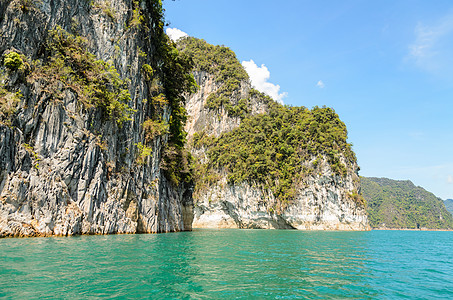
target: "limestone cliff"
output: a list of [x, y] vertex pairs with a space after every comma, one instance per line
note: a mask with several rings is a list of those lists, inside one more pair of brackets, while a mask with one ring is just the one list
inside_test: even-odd
[[[220, 106], [217, 110], [208, 109], [206, 106], [208, 97], [216, 93], [221, 88], [222, 83], [216, 81], [216, 76], [204, 71], [195, 71], [194, 76], [199, 88], [196, 93], [192, 94], [188, 99], [185, 106], [188, 114], [188, 118], [185, 129], [189, 137], [193, 137], [194, 133], [198, 133], [202, 132], [208, 135], [218, 136], [222, 133], [230, 131], [238, 126], [241, 120], [240, 116], [230, 115], [224, 106]], [[251, 98], [247, 104], [251, 114], [265, 113], [267, 109], [266, 101], [262, 101], [259, 97], [250, 97], [251, 88], [250, 84], [248, 80], [243, 80], [239, 82], [239, 87], [235, 94], [231, 95], [230, 98], [232, 105], [237, 106], [240, 100], [249, 97]]]
[[[242, 122], [258, 124], [253, 117], [271, 114], [270, 123], [275, 115], [272, 111], [285, 109], [268, 97], [251, 88], [248, 77], [243, 75], [240, 64], [228, 48], [210, 45], [201, 40], [187, 38], [179, 41], [178, 47], [192, 57], [195, 62], [195, 77], [200, 89], [187, 100], [186, 107], [189, 117], [186, 127], [188, 133], [189, 147], [197, 162], [195, 179], [194, 206], [195, 204], [193, 228], [284, 228], [320, 230], [369, 230], [363, 199], [360, 195], [358, 171], [355, 155], [348, 157], [346, 151], [332, 154], [332, 149], [316, 150], [297, 149], [299, 159], [295, 162], [300, 170], [286, 187], [294, 190], [292, 196], [282, 201], [280, 196], [276, 196], [279, 187], [269, 183], [271, 177], [261, 180], [243, 172], [234, 178], [234, 168], [241, 168], [237, 162], [223, 162], [214, 166], [219, 153], [212, 149], [218, 147], [222, 151], [234, 151], [233, 140], [235, 129], [239, 130]], [[238, 153], [239, 156], [231, 155], [226, 159], [235, 160], [247, 155], [242, 162], [244, 167], [251, 168], [246, 162], [251, 160], [267, 151], [263, 149], [255, 153]], [[253, 124], [243, 131], [263, 131]], [[233, 133], [223, 145], [217, 146], [228, 133]], [[231, 109], [245, 103], [240, 111]], [[253, 138], [243, 143], [253, 145]], [[225, 61], [230, 66], [236, 63], [235, 67], [225, 67]], [[317, 126], [322, 128], [322, 120]], [[335, 169], [336, 166], [341, 166], [341, 170]]]
[[177, 124], [178, 98], [183, 89], [171, 86], [170, 77], [173, 55], [164, 35], [161, 2], [156, 0], [138, 1], [127, 0], [95, 1], [78, 0], [56, 1], [47, 0], [33, 1], [8, 0], [0, 2], [0, 53], [2, 57], [0, 103], [0, 236], [22, 236], [162, 232], [190, 230], [193, 216], [190, 184], [170, 179], [172, 171], [162, 158], [177, 152], [171, 143]]

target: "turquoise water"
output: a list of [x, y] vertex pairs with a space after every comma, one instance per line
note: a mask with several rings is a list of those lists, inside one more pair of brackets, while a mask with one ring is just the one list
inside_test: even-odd
[[66, 298], [82, 298], [231, 299], [298, 299], [303, 298], [336, 299], [340, 298], [371, 299], [453, 299], [453, 232], [385, 231], [357, 232], [314, 232], [275, 230], [242, 230], [226, 229], [150, 235], [84, 236], [64, 238], [24, 238], [0, 240], [0, 297], [25, 299]]

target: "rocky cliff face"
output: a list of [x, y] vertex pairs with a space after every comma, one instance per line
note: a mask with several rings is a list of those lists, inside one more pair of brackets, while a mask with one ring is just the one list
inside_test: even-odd
[[[228, 181], [228, 171], [218, 170], [216, 178], [203, 187], [197, 186], [194, 195], [195, 214], [193, 224], [193, 228], [263, 228], [317, 230], [368, 230], [369, 227], [364, 205], [361, 201], [358, 172], [358, 167], [355, 161], [348, 167], [344, 176], [339, 175], [332, 171], [325, 154], [318, 160], [316, 172], [311, 172], [297, 185], [295, 198], [288, 203], [283, 204], [275, 198], [273, 193], [262, 184], [249, 180], [235, 184]], [[214, 75], [202, 70], [196, 70], [195, 75], [199, 89], [198, 93], [191, 96], [186, 105], [189, 116], [189, 120], [186, 126], [186, 130], [189, 134], [189, 144], [201, 135], [218, 137], [223, 133], [229, 132], [241, 124], [241, 117], [231, 117], [223, 106], [216, 109], [209, 109], [209, 95], [218, 93], [222, 84]], [[242, 80], [237, 90], [230, 98], [230, 102], [238, 103], [239, 99], [249, 97], [249, 116], [268, 112], [268, 102], [264, 101], [262, 97], [250, 97], [251, 87], [248, 80]], [[191, 146], [191, 152], [201, 163], [206, 165], [210, 163], [208, 156], [209, 146]], [[298, 162], [309, 167], [317, 157], [313, 157], [308, 161]], [[346, 158], [342, 157], [343, 163]]]
[[[0, 52], [3, 56], [0, 125], [0, 236], [22, 236], [162, 232], [190, 230], [193, 216], [191, 190], [189, 184], [171, 184], [161, 169], [162, 155], [170, 137], [164, 132], [159, 132], [145, 143], [144, 122], [150, 118], [159, 119], [162, 124], [168, 123], [172, 112], [170, 105], [164, 103], [158, 110], [152, 98], [163, 91], [158, 66], [162, 64], [157, 48], [157, 37], [162, 29], [160, 1], [143, 1], [121, 0], [99, 1], [72, 0], [64, 1], [0, 1]], [[60, 39], [52, 47], [66, 47], [65, 53], [71, 60], [62, 55], [59, 61], [49, 44], [50, 33], [61, 25]], [[130, 107], [129, 116], [115, 117], [115, 112], [121, 114], [126, 109], [115, 99], [125, 93], [131, 96], [124, 103]], [[65, 45], [78, 40], [74, 36], [82, 37], [87, 50], [94, 55], [93, 60], [76, 45]], [[84, 92], [110, 102], [96, 103], [83, 102]], [[20, 55], [22, 63], [8, 65], [6, 58], [10, 52]], [[115, 90], [117, 82], [121, 82], [123, 90], [114, 97], [104, 96]], [[54, 70], [49, 69], [60, 61], [67, 63]], [[101, 70], [102, 74], [85, 75], [97, 68]], [[79, 69], [91, 64], [92, 69]], [[61, 75], [68, 68], [73, 68]]]
[[252, 228], [275, 229], [324, 230], [368, 230], [369, 226], [366, 213], [361, 205], [355, 202], [349, 194], [358, 187], [353, 184], [352, 175], [348, 175], [347, 179], [340, 179], [330, 171], [327, 165], [323, 170], [323, 174], [315, 176], [309, 178], [306, 186], [300, 186], [295, 200], [285, 207], [280, 207], [278, 202], [270, 191], [263, 189], [261, 185], [254, 183], [244, 183], [236, 185], [229, 184], [224, 176], [218, 184], [202, 193], [195, 200], [195, 210], [193, 228]]
[[[181, 127], [185, 117], [180, 104], [191, 88], [191, 78], [187, 73], [189, 63], [165, 40], [161, 2], [157, 0], [97, 0], [39, 1], [7, 0], [0, 2], [0, 236], [31, 236], [157, 232], [188, 230], [195, 227], [280, 228], [360, 230], [368, 228], [367, 217], [357, 192], [359, 188], [356, 163], [343, 155], [320, 153], [297, 163], [309, 171], [299, 180], [291, 201], [282, 201], [263, 183], [251, 179], [232, 184], [227, 169], [218, 169], [207, 185], [197, 184], [194, 191], [188, 175], [190, 158], [183, 153], [184, 134]], [[195, 62], [205, 66], [193, 72], [200, 89], [185, 103], [189, 117], [186, 127], [190, 149], [199, 165], [208, 166], [211, 160], [208, 154], [211, 147], [200, 142], [204, 138], [219, 138], [241, 126], [246, 118], [269, 113], [272, 100], [252, 89], [245, 72], [229, 48], [209, 46], [199, 52], [204, 59]], [[341, 176], [331, 168], [333, 158], [342, 161], [347, 167]]]
[[[194, 76], [199, 88], [196, 93], [192, 94], [188, 99], [185, 106], [188, 114], [188, 118], [185, 129], [190, 138], [197, 132], [204, 132], [205, 134], [218, 137], [222, 133], [230, 131], [239, 126], [241, 118], [237, 116], [230, 116], [224, 107], [221, 107], [217, 110], [207, 109], [206, 106], [208, 97], [212, 94], [215, 94], [221, 88], [222, 83], [218, 82], [215, 75], [202, 71], [195, 71]], [[232, 102], [236, 105], [240, 99], [248, 98], [251, 87], [248, 80], [241, 80], [238, 89], [230, 98]], [[250, 109], [251, 114], [265, 113], [267, 110], [267, 105], [261, 101], [256, 97], [252, 97], [248, 105]]]

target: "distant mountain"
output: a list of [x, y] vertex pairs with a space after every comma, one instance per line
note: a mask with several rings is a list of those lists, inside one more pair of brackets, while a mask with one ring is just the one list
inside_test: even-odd
[[453, 218], [450, 212], [446, 208], [444, 202], [433, 194], [420, 187], [415, 186], [410, 180], [400, 181], [383, 178], [373, 178], [361, 177], [362, 194], [367, 202], [367, 211], [369, 216], [370, 226], [373, 228], [400, 228], [415, 229], [419, 228], [438, 229], [453, 229]]
[[449, 212], [453, 214], [453, 199], [446, 199], [448, 200], [444, 200], [444, 203], [446, 208]]

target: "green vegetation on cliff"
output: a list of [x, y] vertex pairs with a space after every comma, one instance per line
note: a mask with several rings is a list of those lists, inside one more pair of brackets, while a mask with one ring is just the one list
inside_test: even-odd
[[195, 66], [195, 70], [210, 73], [216, 76], [216, 82], [229, 82], [233, 84], [239, 84], [240, 80], [248, 79], [248, 75], [236, 57], [235, 53], [228, 47], [217, 45], [212, 45], [201, 39], [190, 37], [186, 37], [178, 40], [178, 48], [193, 59]]
[[58, 26], [53, 30], [49, 30], [49, 39], [47, 43], [48, 53], [49, 57], [43, 65], [37, 62], [33, 72], [29, 79], [30, 81], [39, 80], [45, 80], [52, 95], [55, 100], [59, 99], [63, 94], [63, 89], [70, 89], [76, 92], [80, 101], [86, 108], [95, 107], [101, 107], [108, 117], [117, 121], [120, 125], [125, 121], [131, 120], [130, 116], [134, 111], [126, 104], [131, 100], [131, 96], [127, 88], [127, 84], [122, 80], [114, 66], [101, 60], [87, 50], [88, 46], [87, 40], [82, 37], [73, 35]]
[[361, 177], [362, 193], [368, 204], [367, 210], [371, 227], [376, 228], [382, 227], [391, 228], [402, 228], [415, 229], [419, 228], [440, 229], [453, 229], [453, 217], [446, 209], [444, 203], [434, 195], [420, 187], [415, 186], [411, 181], [400, 181], [383, 178], [371, 178]]
[[4, 55], [4, 65], [8, 68], [12, 70], [16, 70], [24, 66], [24, 62], [21, 56], [21, 55], [14, 51], [12, 51]]
[[203, 168], [198, 166], [196, 176], [198, 188], [206, 187], [218, 180], [217, 170], [223, 170], [227, 172], [228, 179], [230, 183], [252, 182], [261, 183], [266, 190], [271, 190], [275, 197], [282, 203], [288, 203], [295, 197], [298, 184], [302, 184], [305, 177], [316, 172], [320, 166], [322, 157], [326, 157], [332, 171], [339, 176], [345, 176], [348, 170], [355, 161], [355, 155], [347, 141], [347, 131], [345, 126], [333, 109], [315, 107], [311, 110], [304, 107], [292, 107], [280, 105], [275, 102], [271, 105], [268, 113], [251, 116], [244, 119], [238, 128], [223, 134], [218, 138], [210, 137], [203, 133], [199, 133], [194, 136], [194, 147], [207, 147], [208, 161]]
[[216, 46], [209, 44], [204, 40], [191, 37], [187, 37], [178, 40], [178, 47], [180, 51], [193, 59], [195, 71], [203, 71], [215, 76], [216, 82], [219, 86], [218, 90], [207, 98], [206, 108], [213, 110], [218, 110], [223, 107], [228, 113], [229, 116], [243, 118], [249, 111], [249, 107], [250, 103], [248, 98], [240, 98], [241, 81], [249, 80], [248, 74], [236, 57], [235, 53], [227, 47], [218, 45]]
[[[190, 57], [186, 54], [181, 52], [176, 48], [176, 44], [167, 37], [163, 30], [163, 22], [157, 25], [158, 30], [154, 32], [154, 37], [158, 42], [157, 50], [163, 62], [160, 73], [156, 71], [154, 75], [158, 75], [163, 86], [164, 97], [159, 99], [160, 95], [153, 97], [153, 101], [158, 102], [163, 100], [168, 103], [171, 113], [168, 129], [169, 135], [169, 139], [168, 144], [163, 154], [163, 160], [161, 167], [167, 176], [173, 184], [177, 185], [183, 182], [188, 182], [192, 180], [192, 157], [185, 147], [186, 143], [186, 133], [184, 130], [184, 126], [187, 120], [187, 113], [184, 106], [186, 95], [196, 91], [197, 87], [193, 74], [191, 72], [193, 68], [193, 63]], [[153, 128], [162, 128], [162, 124], [155, 124]], [[145, 69], [148, 69], [148, 76], [152, 76], [149, 68], [144, 65]], [[158, 10], [162, 16], [162, 9]], [[160, 129], [160, 133], [165, 132]]]
[[446, 208], [449, 212], [453, 214], [453, 199], [446, 199], [448, 200], [444, 200], [444, 203]]
[[296, 191], [296, 184], [300, 183], [305, 176], [314, 171], [318, 168], [316, 159], [312, 164], [304, 165], [304, 163], [319, 155], [327, 155], [329, 164], [334, 172], [339, 175], [346, 175], [347, 170], [345, 165], [340, 161], [340, 155], [344, 154], [352, 162], [355, 158], [350, 146], [346, 141], [347, 135], [346, 128], [332, 109], [315, 107], [311, 111], [304, 107], [287, 107], [275, 103], [270, 109], [269, 114], [261, 114], [245, 119], [238, 128], [221, 136], [208, 152], [211, 164], [215, 167], [220, 169], [225, 168], [228, 173], [228, 180], [233, 183], [239, 183], [245, 181], [254, 181], [264, 184], [265, 189], [270, 189], [278, 200], [286, 202], [294, 198]]

